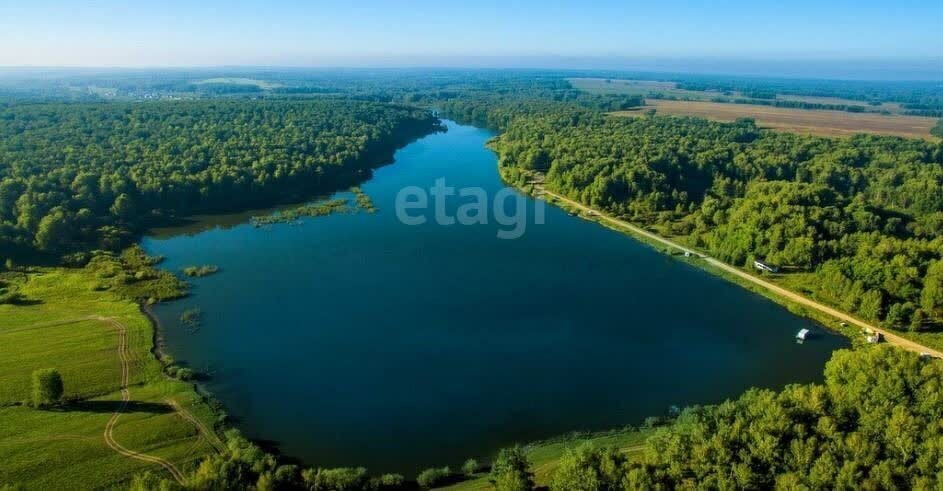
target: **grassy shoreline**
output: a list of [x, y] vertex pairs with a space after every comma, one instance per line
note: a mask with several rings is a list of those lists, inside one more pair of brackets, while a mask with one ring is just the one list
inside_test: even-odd
[[[4, 365], [0, 377], [0, 419], [4, 424], [0, 425], [0, 483], [19, 483], [29, 488], [108, 488], [125, 486], [133, 475], [148, 471], [165, 475], [160, 466], [122, 455], [106, 445], [108, 420], [120, 412], [110, 436], [124, 448], [164, 459], [184, 471], [193, 470], [204, 457], [217, 453], [219, 438], [215, 431], [219, 413], [187, 382], [166, 375], [167, 359], [158, 346], [159, 332], [146, 314], [146, 306], [112, 292], [98, 289], [98, 277], [86, 268], [30, 268], [15, 274], [16, 287], [31, 301], [24, 305], [0, 305], [0, 360]], [[64, 374], [65, 402], [50, 409], [39, 409], [26, 404], [29, 373], [35, 369], [56, 367]], [[130, 400], [125, 410], [121, 408], [122, 392], [119, 358], [126, 359], [129, 370], [128, 387]], [[126, 340], [125, 355], [115, 356], [122, 347], [116, 328], [120, 325]]]
[[[688, 257], [667, 252], [664, 245], [634, 231], [607, 223], [598, 216], [591, 216], [576, 208], [551, 196], [538, 194], [535, 186], [518, 182], [508, 174], [508, 168], [499, 163], [498, 168], [500, 177], [505, 184], [532, 198], [545, 201], [569, 213], [629, 237], [677, 260], [682, 261], [704, 271], [733, 283], [751, 292], [762, 296], [784, 307], [792, 313], [815, 322], [824, 328], [847, 337], [855, 347], [866, 344], [859, 328], [846, 324], [841, 320], [818, 310], [808, 308], [791, 300], [718, 268], [700, 259], [695, 255]], [[794, 289], [782, 283], [780, 275], [764, 276], [764, 279], [790, 291]], [[894, 332], [918, 344], [927, 340], [915, 340], [899, 331]], [[665, 237], [676, 242], [677, 238]], [[657, 231], [650, 231], [657, 235], [662, 235]], [[938, 348], [932, 343], [931, 347]], [[646, 229], [647, 227], [635, 225]]]

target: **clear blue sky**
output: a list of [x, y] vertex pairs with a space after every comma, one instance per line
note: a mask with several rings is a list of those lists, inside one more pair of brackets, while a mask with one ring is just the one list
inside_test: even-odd
[[630, 1], [479, 0], [466, 2], [414, 0], [249, 1], [237, 0], [120, 0], [86, 1], [0, 0], [0, 65], [143, 66], [238, 65], [287, 65], [320, 66], [361, 65], [511, 64], [555, 57], [700, 57], [816, 59], [922, 58], [943, 56], [943, 1], [808, 0]]

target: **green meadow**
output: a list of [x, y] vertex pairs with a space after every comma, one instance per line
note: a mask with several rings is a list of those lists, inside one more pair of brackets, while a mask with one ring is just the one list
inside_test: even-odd
[[[25, 300], [16, 305], [0, 304], [0, 462], [0, 483], [20, 483], [28, 488], [83, 489], [110, 487], [127, 482], [134, 474], [146, 471], [167, 474], [159, 465], [122, 456], [105, 444], [104, 433], [107, 422], [121, 406], [121, 365], [118, 354], [118, 336], [114, 326], [98, 318], [112, 318], [127, 329], [130, 400], [113, 431], [114, 440], [127, 449], [166, 459], [182, 470], [190, 469], [203, 457], [214, 452], [214, 448], [187, 417], [191, 415], [212, 429], [215, 416], [189, 384], [164, 376], [160, 362], [152, 355], [153, 329], [135, 302], [126, 300], [109, 291], [101, 291], [99, 278], [87, 269], [46, 269], [6, 274], [4, 280], [15, 287]], [[40, 410], [29, 405], [31, 372], [43, 368], [57, 368], [62, 375], [64, 388], [63, 402], [55, 407]], [[185, 416], [178, 412], [174, 404], [189, 413]]]

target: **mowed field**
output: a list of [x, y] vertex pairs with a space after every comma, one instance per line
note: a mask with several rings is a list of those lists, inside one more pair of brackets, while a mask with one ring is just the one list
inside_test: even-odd
[[[622, 79], [578, 78], [569, 78], [568, 81], [574, 88], [588, 92], [598, 94], [612, 95], [617, 94], [651, 96], [658, 94], [669, 100], [716, 102], [714, 98], [754, 100], [761, 104], [767, 100], [752, 98], [740, 92], [723, 92], [716, 90], [709, 90], [701, 91], [681, 89], [676, 82]], [[865, 108], [866, 112], [873, 112], [878, 113], [884, 111], [896, 114], [903, 111], [898, 103], [883, 103], [876, 105], [871, 105], [866, 101], [833, 97], [805, 96], [786, 94], [776, 95], [776, 100], [822, 104], [853, 106], [859, 106]]]
[[707, 100], [722, 94], [718, 91], [691, 91], [677, 88], [677, 83], [664, 81], [609, 79], [589, 78], [570, 78], [566, 80], [576, 89], [597, 94], [619, 94], [649, 96], [655, 93], [686, 99]]
[[650, 99], [646, 101], [647, 106], [639, 111], [623, 111], [612, 114], [623, 116], [633, 116], [641, 114], [647, 109], [656, 109], [658, 114], [693, 116], [728, 122], [741, 118], [754, 118], [759, 126], [783, 131], [824, 136], [849, 136], [859, 133], [865, 133], [916, 138], [933, 139], [929, 131], [938, 123], [934, 118], [913, 116], [885, 115], [870, 113], [853, 113], [842, 111], [810, 110], [783, 108], [745, 104], [718, 103], [699, 101], [678, 101]]
[[[28, 301], [23, 305], [0, 305], [0, 484], [17, 484], [29, 489], [98, 489], [119, 486], [136, 473], [150, 471], [170, 477], [161, 466], [123, 456], [107, 445], [104, 436], [107, 423], [122, 406], [121, 367], [116, 326], [101, 319], [112, 319], [124, 328], [130, 400], [110, 435], [124, 448], [166, 459], [182, 470], [192, 468], [201, 459], [214, 451], [215, 435], [202, 435], [187, 417], [192, 415], [211, 429], [215, 415], [188, 384], [163, 376], [160, 364], [151, 353], [153, 329], [136, 304], [119, 298], [110, 292], [95, 291], [95, 278], [85, 270], [47, 269], [4, 279], [17, 284]], [[58, 407], [43, 410], [28, 406], [31, 372], [43, 368], [57, 368], [63, 376], [65, 403]], [[182, 415], [175, 405], [188, 412]]]

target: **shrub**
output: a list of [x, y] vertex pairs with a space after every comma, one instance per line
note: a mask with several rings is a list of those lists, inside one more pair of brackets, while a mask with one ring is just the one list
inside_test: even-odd
[[37, 407], [42, 407], [58, 403], [62, 396], [64, 388], [61, 376], [57, 369], [53, 368], [35, 370], [32, 374], [32, 392], [33, 404]]
[[310, 490], [315, 491], [350, 491], [361, 490], [367, 487], [368, 481], [366, 468], [360, 467], [358, 468], [312, 469], [305, 470], [302, 474], [305, 482]]
[[625, 455], [613, 449], [599, 449], [587, 443], [575, 449], [567, 449], [560, 460], [559, 465], [552, 478], [550, 489], [554, 491], [566, 491], [576, 489], [619, 489], [622, 481], [623, 473], [622, 469], [626, 461]]
[[196, 374], [192, 369], [188, 368], [180, 368], [176, 370], [174, 376], [181, 381], [190, 381], [196, 379]]
[[448, 482], [452, 474], [450, 468], [446, 466], [441, 468], [430, 468], [423, 471], [417, 476], [417, 482], [421, 488], [429, 489]]
[[[178, 488], [175, 483], [161, 477], [149, 471], [145, 471], [144, 473], [135, 475], [129, 484], [129, 491], [170, 491]], [[4, 489], [0, 486], [0, 490]]]
[[523, 448], [519, 446], [502, 449], [493, 462], [489, 479], [497, 491], [514, 491], [529, 490], [534, 487], [533, 478], [529, 470], [529, 463], [525, 455]]
[[475, 459], [471, 458], [466, 460], [462, 467], [462, 471], [465, 475], [470, 476], [476, 474], [480, 469], [480, 463]]
[[378, 490], [397, 490], [405, 488], [405, 476], [398, 474], [385, 474], [373, 479], [371, 488]]
[[279, 491], [297, 489], [303, 489], [300, 485], [300, 472], [298, 466], [294, 465], [282, 465], [276, 468], [274, 472], [270, 471], [260, 475], [256, 485], [257, 491]]

